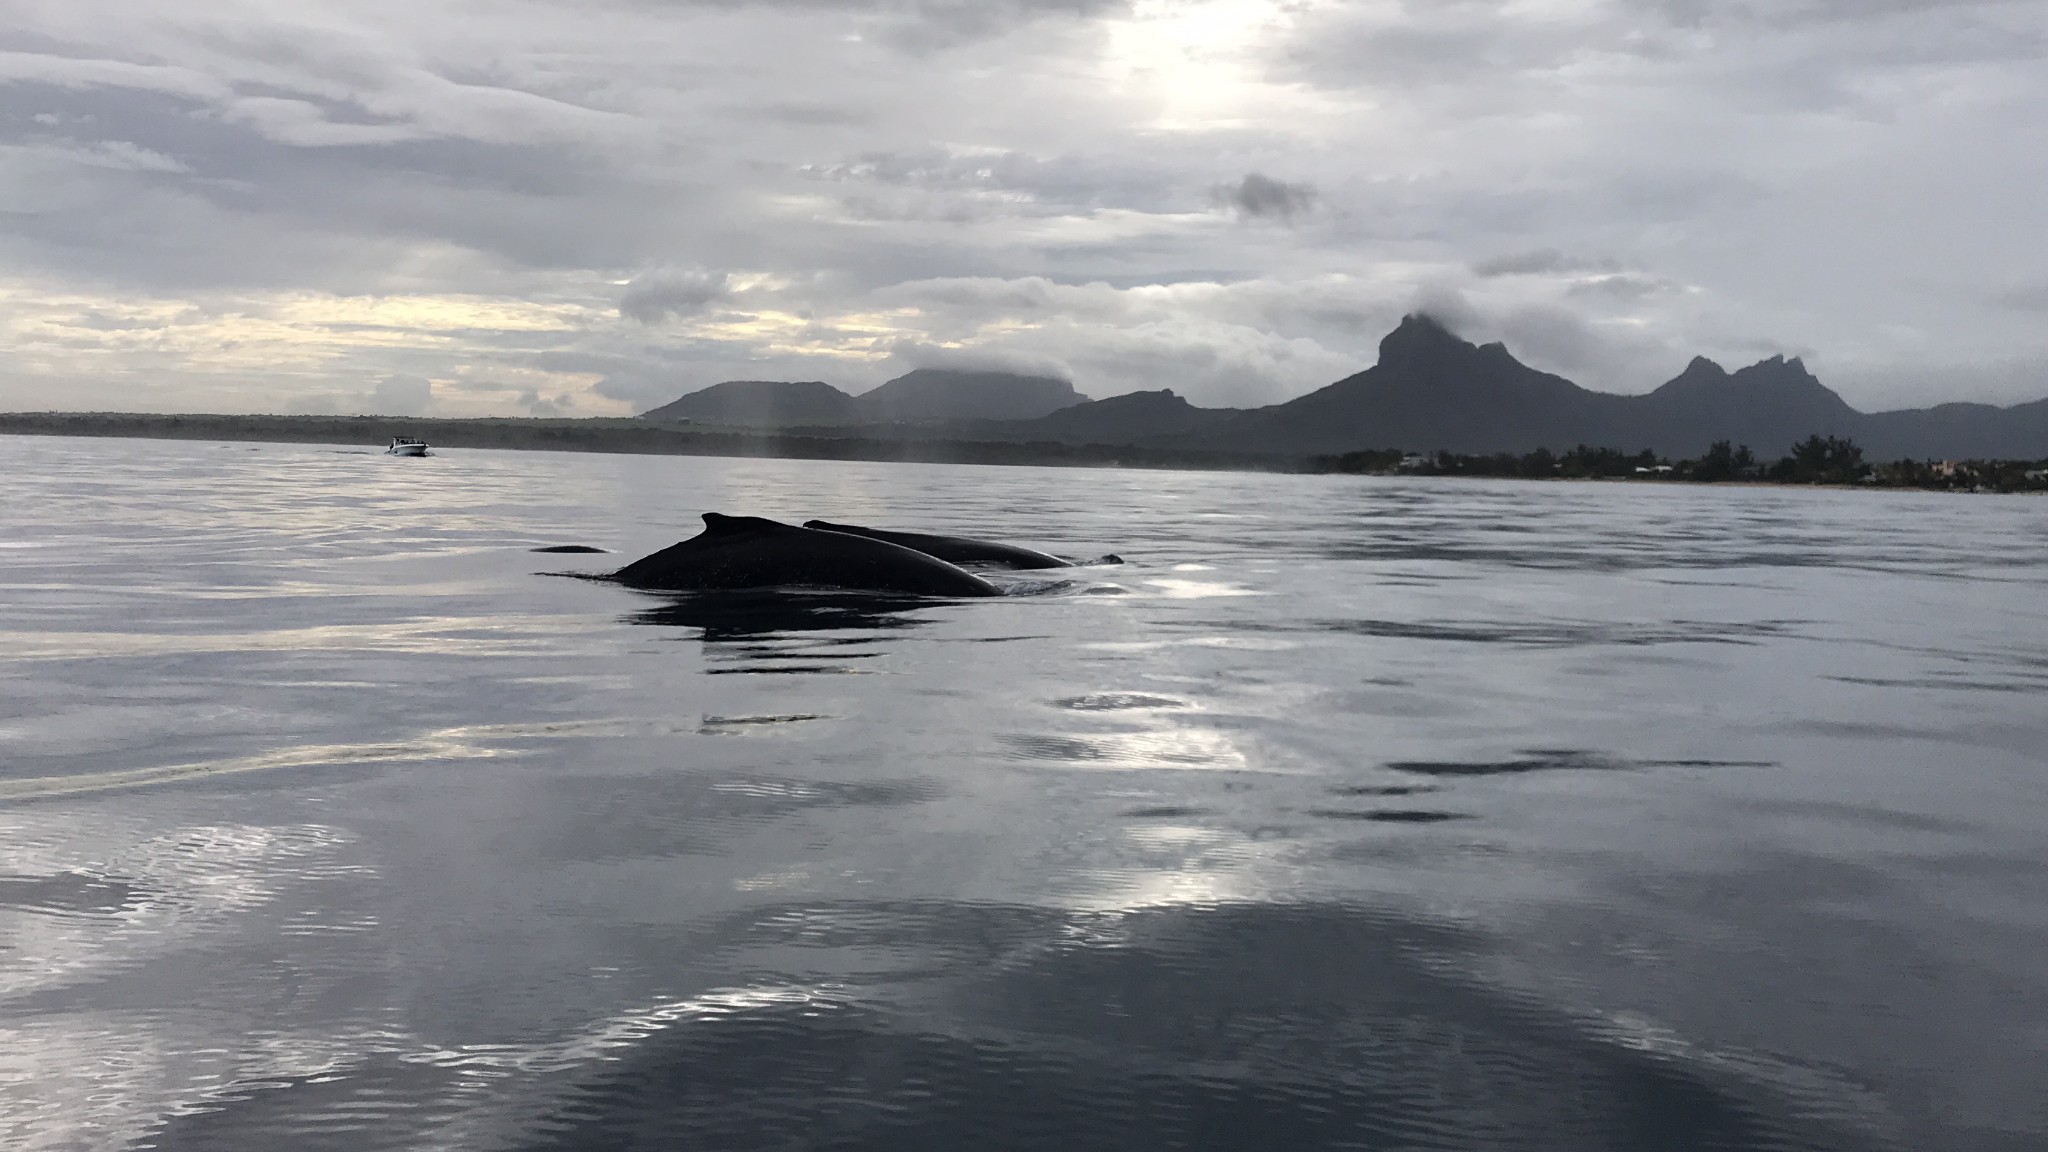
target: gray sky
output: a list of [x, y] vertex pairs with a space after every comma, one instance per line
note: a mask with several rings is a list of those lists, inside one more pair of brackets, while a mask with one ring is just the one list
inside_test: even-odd
[[1608, 391], [1647, 391], [1701, 352], [1732, 365], [1794, 353], [1861, 408], [2048, 396], [2048, 3], [1954, 0], [807, 0], [207, 0], [0, 0], [0, 408], [618, 414], [727, 378], [823, 379], [857, 392], [917, 365], [981, 365], [1054, 369], [1094, 396], [1168, 386], [1205, 405], [1273, 403], [1371, 365], [1379, 337], [1406, 311], [1429, 306], [1473, 338], [1504, 339], [1524, 360]]

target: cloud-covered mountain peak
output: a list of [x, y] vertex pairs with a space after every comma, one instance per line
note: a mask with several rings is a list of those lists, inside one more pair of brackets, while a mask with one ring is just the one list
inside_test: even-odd
[[1416, 312], [1404, 316], [1399, 325], [1381, 340], [1380, 347], [1380, 365], [1389, 367], [1422, 359], [1477, 352], [1478, 347], [1454, 334], [1442, 321], [1426, 313]]

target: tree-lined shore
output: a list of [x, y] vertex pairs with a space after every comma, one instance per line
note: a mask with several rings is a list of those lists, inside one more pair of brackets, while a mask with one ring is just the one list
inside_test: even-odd
[[1902, 460], [1872, 463], [1853, 440], [1815, 434], [1796, 444], [1783, 456], [1766, 463], [1748, 446], [1719, 441], [1696, 459], [1671, 459], [1647, 450], [1635, 452], [1581, 445], [1561, 454], [1542, 448], [1526, 454], [1410, 454], [1395, 450], [1371, 451], [1317, 458], [1318, 470], [1349, 473], [1566, 479], [1612, 479], [1694, 483], [1757, 482], [1796, 485], [1851, 485], [1938, 490], [2007, 492], [2048, 491], [2048, 461], [1982, 460]]

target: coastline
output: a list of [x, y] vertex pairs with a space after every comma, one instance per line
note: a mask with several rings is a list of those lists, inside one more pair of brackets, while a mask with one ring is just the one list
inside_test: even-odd
[[330, 444], [380, 447], [396, 436], [420, 437], [436, 447], [888, 462], [1286, 472], [1318, 472], [1305, 457], [1093, 444], [1075, 445], [1047, 441], [1013, 442], [782, 434], [730, 428], [681, 427], [648, 423], [635, 418], [441, 418], [40, 412], [0, 414], [0, 434]]
[[1400, 452], [1365, 452], [1343, 457], [1246, 453], [1104, 444], [835, 436], [814, 433], [771, 433], [742, 428], [663, 425], [634, 418], [412, 418], [408, 417], [70, 412], [0, 412], [0, 435], [318, 444], [376, 449], [397, 436], [418, 437], [437, 447], [719, 457], [1014, 466], [1258, 472], [1312, 475], [1353, 475], [1772, 488], [1939, 491], [1966, 494], [2045, 494], [2048, 484], [2011, 489], [1905, 483], [1775, 479], [1753, 475], [1706, 480], [1683, 475], [1522, 475], [1357, 466], [1359, 457], [1400, 459]]

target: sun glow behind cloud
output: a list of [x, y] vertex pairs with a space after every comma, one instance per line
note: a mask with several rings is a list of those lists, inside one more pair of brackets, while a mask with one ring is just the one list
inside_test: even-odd
[[1328, 109], [1331, 105], [1293, 86], [1272, 83], [1261, 59], [1303, 5], [1264, 0], [1137, 0], [1127, 18], [1108, 22], [1105, 29], [1104, 73], [1110, 87], [1150, 110], [1152, 125], [1164, 130], [1194, 132], [1278, 124]]

